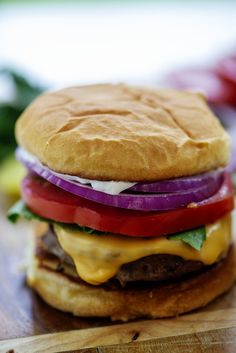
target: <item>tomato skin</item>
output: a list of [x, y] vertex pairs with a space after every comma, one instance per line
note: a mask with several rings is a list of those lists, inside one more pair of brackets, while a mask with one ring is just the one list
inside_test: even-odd
[[193, 228], [213, 222], [222, 217], [233, 209], [234, 203], [233, 186], [229, 175], [225, 172], [224, 182], [219, 192], [207, 200], [202, 201], [197, 207], [190, 207], [164, 212], [145, 212], [128, 210], [102, 205], [82, 198], [69, 193], [38, 177], [30, 175], [26, 176], [22, 183], [22, 198], [30, 209], [35, 213], [42, 217], [56, 221], [67, 223], [76, 223], [82, 226], [86, 226], [101, 231], [140, 237], [143, 236], [162, 236]]

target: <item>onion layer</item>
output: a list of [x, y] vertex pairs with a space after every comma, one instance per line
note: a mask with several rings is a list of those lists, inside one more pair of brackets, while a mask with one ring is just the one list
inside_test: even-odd
[[[193, 177], [191, 184], [190, 178], [178, 178], [176, 183], [180, 183], [183, 189], [185, 184], [187, 189], [176, 192], [176, 187], [174, 188], [175, 192], [152, 194], [142, 194], [122, 193], [118, 195], [112, 195], [92, 189], [90, 186], [81, 184], [61, 178], [48, 168], [39, 162], [32, 159], [26, 159], [19, 148], [17, 151], [17, 157], [28, 169], [57, 186], [71, 193], [89, 200], [102, 204], [120, 208], [144, 211], [162, 211], [171, 210], [184, 207], [191, 203], [196, 202], [196, 203], [208, 198], [216, 193], [221, 185], [223, 177], [223, 173], [219, 171], [217, 172], [207, 173], [203, 176]], [[164, 181], [159, 183], [169, 187], [169, 190], [173, 190], [174, 180]], [[212, 181], [207, 183], [202, 182], [203, 179]], [[138, 184], [137, 186], [143, 188], [145, 184]], [[197, 180], [198, 187], [193, 188], [194, 184], [195, 186]]]
[[179, 178], [160, 181], [153, 183], [140, 183], [136, 184], [127, 190], [131, 191], [149, 193], [178, 193], [182, 191], [202, 189], [203, 188], [210, 189], [212, 184], [218, 183], [219, 179], [222, 179], [223, 170], [217, 170], [209, 172], [189, 177], [185, 177]]

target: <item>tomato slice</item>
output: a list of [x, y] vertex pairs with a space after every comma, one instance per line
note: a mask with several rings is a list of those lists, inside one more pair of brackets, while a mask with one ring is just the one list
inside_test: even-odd
[[22, 196], [24, 201], [33, 212], [45, 218], [56, 221], [67, 223], [76, 223], [82, 226], [86, 226], [97, 230], [132, 236], [160, 236], [175, 233], [183, 230], [190, 229], [213, 222], [222, 217], [233, 209], [234, 205], [233, 187], [229, 174], [225, 173], [224, 181], [218, 193], [208, 199], [201, 202], [196, 206], [184, 208], [166, 212], [147, 212], [127, 210], [103, 205], [87, 200], [69, 193], [61, 189], [39, 177], [30, 175], [26, 176], [22, 184]]

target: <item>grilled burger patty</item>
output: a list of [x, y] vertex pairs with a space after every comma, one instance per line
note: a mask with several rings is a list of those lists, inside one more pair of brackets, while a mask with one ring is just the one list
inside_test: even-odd
[[[154, 255], [147, 256], [135, 261], [123, 265], [115, 277], [120, 283], [122, 287], [131, 282], [136, 282], [140, 281], [149, 282], [170, 280], [179, 278], [199, 271], [207, 267], [202, 262], [185, 260], [179, 256], [164, 254]], [[60, 261], [60, 263], [75, 268], [72, 258], [62, 249], [58, 241], [52, 226], [51, 225], [47, 232], [42, 236], [42, 245], [47, 252], [57, 257]]]

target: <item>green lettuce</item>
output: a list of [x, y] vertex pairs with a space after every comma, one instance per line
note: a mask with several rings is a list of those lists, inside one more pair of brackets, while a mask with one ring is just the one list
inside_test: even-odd
[[206, 231], [205, 227], [202, 227], [198, 228], [186, 231], [168, 236], [167, 237], [168, 239], [173, 240], [180, 240], [194, 248], [196, 250], [200, 251], [206, 239]]

